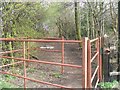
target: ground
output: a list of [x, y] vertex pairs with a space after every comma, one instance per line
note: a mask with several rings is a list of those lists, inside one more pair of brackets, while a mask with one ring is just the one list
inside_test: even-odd
[[[29, 63], [29, 65], [27, 69], [27, 76], [31, 78], [35, 79], [52, 83], [57, 84], [58, 84], [73, 88], [81, 88], [82, 82], [82, 70], [81, 68], [77, 68], [65, 67], [64, 70], [65, 71], [64, 74], [61, 74], [61, 67], [59, 66], [45, 64], [35, 63]], [[79, 48], [78, 44], [67, 44], [66, 42], [65, 47], [65, 63], [68, 64], [78, 65], [82, 65], [82, 50], [79, 50]], [[38, 56], [36, 57], [40, 59], [38, 60], [48, 61], [61, 62], [61, 53], [59, 52], [51, 52], [39, 51], [33, 54], [36, 56]], [[55, 88], [54, 86], [50, 86], [48, 85], [35, 83], [27, 80], [27, 87], [30, 88]], [[9, 81], [9, 82], [14, 84], [19, 87], [23, 87], [23, 79], [15, 78], [10, 80]], [[53, 48], [55, 49], [59, 49], [60, 51], [61, 47], [61, 44], [57, 43], [55, 44], [48, 44], [55, 47]], [[16, 68], [16, 73], [20, 72], [18, 73], [22, 75], [23, 75], [23, 68], [21, 64], [20, 68]], [[39, 44], [39, 47], [42, 46], [46, 45], [44, 44]]]

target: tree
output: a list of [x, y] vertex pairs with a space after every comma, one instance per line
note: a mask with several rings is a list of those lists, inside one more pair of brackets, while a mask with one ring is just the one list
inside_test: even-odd
[[80, 25], [79, 20], [80, 20], [79, 13], [79, 2], [75, 2], [75, 21], [76, 33], [76, 39], [78, 40], [82, 39], [81, 38]]

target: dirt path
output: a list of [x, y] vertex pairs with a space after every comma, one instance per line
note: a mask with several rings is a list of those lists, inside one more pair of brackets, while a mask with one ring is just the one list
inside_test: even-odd
[[[81, 88], [82, 79], [82, 75], [81, 73], [82, 69], [68, 67], [64, 67], [65, 72], [63, 73], [65, 74], [61, 74], [61, 66], [50, 65], [46, 64], [33, 63], [29, 63], [29, 67], [27, 69], [27, 77], [28, 77], [39, 80], [48, 82], [56, 84], [58, 84], [73, 88]], [[82, 55], [81, 56], [81, 52], [82, 51], [78, 50], [78, 44], [65, 44], [65, 62], [66, 64], [81, 65], [82, 61], [81, 57]], [[61, 53], [59, 52], [51, 52], [39, 51], [37, 52], [36, 52], [35, 56], [36, 56], [40, 59], [38, 60], [47, 61], [56, 62], [60, 63], [61, 61]], [[55, 88], [55, 87], [43, 84], [40, 84], [29, 81], [27, 81], [27, 87], [30, 88]], [[16, 78], [16, 79], [10, 81], [10, 82], [15, 84], [20, 87], [23, 87], [23, 79]], [[59, 50], [61, 49], [61, 45], [57, 43], [54, 47], [55, 50]], [[21, 73], [19, 74], [23, 75], [23, 70], [19, 69], [20, 72], [21, 70]], [[39, 47], [44, 45], [45, 44], [40, 44]], [[52, 46], [54, 44], [48, 44]]]

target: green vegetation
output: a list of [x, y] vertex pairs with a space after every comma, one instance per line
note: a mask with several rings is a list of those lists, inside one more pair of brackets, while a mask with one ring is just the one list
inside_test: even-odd
[[12, 84], [5, 81], [2, 81], [1, 79], [0, 84], [0, 90], [3, 88], [18, 88], [16, 86]]
[[99, 86], [102, 88], [111, 88], [111, 89], [112, 90], [113, 87], [114, 89], [117, 84], [118, 86], [118, 82], [115, 80], [112, 82], [103, 82], [99, 83], [98, 87]]
[[8, 81], [12, 79], [15, 79], [16, 77], [9, 75], [3, 75], [3, 79], [4, 78]]
[[[3, 90], [3, 88], [19, 88], [17, 86], [7, 81], [12, 80], [16, 78], [14, 76], [6, 75], [0, 75], [0, 90], [2, 89]], [[4, 78], [5, 78], [5, 79], [4, 80]]]
[[[116, 3], [110, 2], [112, 3], [96, 2], [86, 2], [82, 3], [74, 2], [54, 2], [48, 3], [47, 1], [41, 0], [39, 2], [1, 2], [0, 9], [2, 11], [2, 15], [0, 15], [1, 17], [2, 25], [0, 25], [0, 31], [2, 35], [1, 37], [4, 38], [20, 38], [24, 37], [31, 38], [54, 37], [60, 37], [60, 39], [63, 35], [65, 39], [71, 39], [73, 40], [78, 39], [78, 40], [82, 38], [83, 37], [88, 37], [91, 39], [95, 38], [99, 36], [104, 36], [104, 34], [111, 35], [109, 38], [111, 41], [111, 38], [116, 37], [117, 33], [118, 23], [117, 7]], [[2, 51], [10, 51], [18, 49], [23, 48], [23, 43], [19, 42], [11, 42], [13, 41], [6, 42], [2, 41], [4, 42], [0, 42], [0, 46], [2, 47]], [[111, 83], [110, 82], [100, 83], [99, 85], [103, 88], [110, 88], [116, 83], [115, 81]], [[6, 54], [6, 56], [23, 58], [23, 53], [9, 53], [11, 54]], [[3, 57], [2, 61], [2, 65], [13, 63], [14, 63], [14, 59], [4, 59]], [[63, 76], [59, 73], [53, 73], [52, 76], [56, 78], [60, 78]], [[30, 42], [30, 48], [38, 47], [36, 43], [32, 42], [31, 44]], [[32, 68], [29, 68], [27, 72], [33, 73], [36, 70]], [[37, 52], [34, 50], [30, 50], [30, 55], [32, 55], [30, 58]], [[15, 70], [14, 66], [13, 64], [12, 72], [15, 73], [19, 73], [19, 71]], [[11, 76], [7, 75], [3, 76], [8, 80], [12, 78]], [[45, 73], [39, 73], [42, 75], [39, 77], [45, 77]], [[1, 82], [1, 83], [0, 87], [2, 84], [6, 85], [6, 82]], [[20, 65], [21, 69], [24, 69], [23, 65]], [[26, 46], [27, 48], [27, 44], [26, 42]], [[27, 53], [25, 56], [27, 57]], [[23, 74], [23, 72], [20, 73]]]
[[61, 78], [62, 76], [63, 75], [57, 72], [56, 72], [51, 75], [56, 78]]
[[27, 72], [31, 73], [35, 72], [35, 69], [33, 68], [29, 68], [28, 67]]

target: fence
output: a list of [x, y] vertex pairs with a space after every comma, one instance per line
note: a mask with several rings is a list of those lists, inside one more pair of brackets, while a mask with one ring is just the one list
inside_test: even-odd
[[[93, 86], [93, 84], [92, 84], [95, 78], [95, 77], [97, 73], [96, 81], [94, 87], [96, 88], [98, 84], [98, 82], [102, 80], [102, 62], [100, 52], [101, 42], [101, 38], [95, 38], [97, 39], [89, 40], [88, 41], [88, 87], [92, 88]], [[92, 43], [94, 43], [95, 41], [95, 46], [96, 50], [93, 56], [91, 54], [91, 47]], [[92, 71], [93, 67], [92, 69], [92, 64], [95, 59], [97, 61], [97, 65], [94, 70], [95, 71]]]
[[[82, 70], [82, 88], [90, 88], [94, 87], [93, 85], [92, 87], [92, 83], [94, 78], [97, 72], [97, 79], [98, 77], [95, 87], [98, 87], [97, 86], [98, 83], [102, 78], [101, 74], [102, 75], [101, 71], [102, 72], [101, 68], [103, 67], [101, 67], [102, 61], [101, 63], [100, 49], [101, 39], [99, 38], [93, 39], [95, 40], [90, 40], [87, 38], [83, 38], [83, 39], [79, 41], [80, 40], [64, 40], [63, 36], [62, 39], [49, 38], [39, 39], [25, 39], [9, 38], [0, 38], [0, 41], [11, 42], [11, 41], [14, 42], [14, 41], [17, 42], [22, 42], [23, 44], [23, 48], [21, 49], [8, 51], [2, 52], [0, 52], [0, 55], [1, 53], [0, 57], [3, 58], [14, 60], [16, 60], [19, 62], [16, 62], [0, 66], [0, 68], [6, 67], [7, 66], [11, 66], [16, 64], [20, 64], [20, 63], [24, 65], [24, 76], [19, 75], [17, 74], [13, 74], [8, 72], [0, 71], [0, 73], [14, 76], [20, 78], [24, 79], [24, 88], [26, 88], [26, 80], [30, 80], [31, 81], [48, 85], [50, 85], [61, 88], [71, 88], [66, 86], [65, 86], [51, 83], [42, 81], [40, 80], [38, 80], [27, 77], [26, 66], [26, 62], [38, 63], [45, 64], [49, 64], [54, 65], [61, 66], [61, 73], [64, 73], [64, 67], [70, 67], [80, 69]], [[63, 53], [61, 55], [62, 60], [61, 58], [61, 63], [51, 62], [39, 60], [33, 60], [29, 58], [29, 52], [31, 49], [29, 44], [31, 43], [29, 42], [40, 42], [38, 43], [42, 42], [49, 43], [47, 42], [56, 43], [61, 43], [61, 50], [47, 50], [45, 51], [55, 52], [59, 52]], [[67, 43], [82, 43], [82, 65], [78, 65], [68, 64], [64, 63], [64, 47], [65, 49], [64, 44]], [[10, 53], [15, 53], [13, 52], [23, 52], [23, 58], [18, 58], [6, 56], [4, 55]], [[97, 51], [95, 55], [94, 55], [92, 59], [91, 56], [91, 44], [92, 42], [96, 42]], [[92, 73], [91, 69], [92, 69], [91, 65], [92, 61], [97, 57], [97, 68], [95, 70], [93, 76]], [[35, 50], [39, 50], [41, 48], [32, 48]], [[27, 53], [27, 58], [26, 56]], [[27, 46], [27, 48], [25, 47]], [[26, 44], [27, 42], [27, 45]]]

